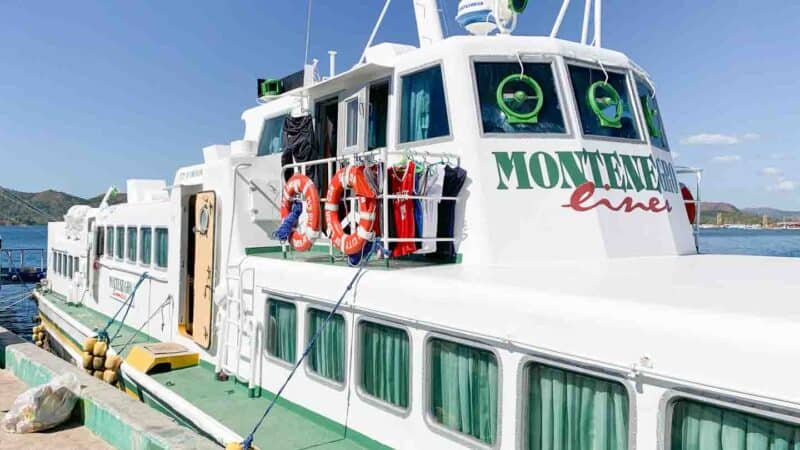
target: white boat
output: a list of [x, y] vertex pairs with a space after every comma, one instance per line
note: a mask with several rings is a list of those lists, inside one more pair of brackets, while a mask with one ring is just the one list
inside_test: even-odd
[[[320, 76], [317, 62], [284, 79], [259, 80], [259, 104], [242, 112], [245, 134], [229, 144], [205, 147], [200, 163], [178, 169], [173, 181], [129, 180], [126, 203], [110, 205], [112, 190], [99, 208], [73, 207], [62, 222], [48, 224], [48, 282], [35, 292], [52, 349], [114, 382], [105, 367], [92, 367], [90, 336], [110, 340], [110, 354], [122, 354], [120, 385], [129, 393], [224, 445], [254, 441], [259, 448], [308, 448], [675, 449], [728, 450], [800, 448], [800, 393], [798, 386], [800, 263], [797, 259], [698, 254], [692, 220], [700, 216], [692, 200], [684, 201], [650, 77], [625, 54], [601, 46], [601, 0], [586, 1], [580, 42], [557, 38], [569, 1], [565, 1], [548, 36], [512, 35], [526, 1], [463, 0], [458, 19], [470, 33], [443, 38], [436, 0], [414, 0], [419, 46], [368, 42], [362, 59], [348, 71]], [[255, 433], [251, 433], [276, 394], [280, 396]]]

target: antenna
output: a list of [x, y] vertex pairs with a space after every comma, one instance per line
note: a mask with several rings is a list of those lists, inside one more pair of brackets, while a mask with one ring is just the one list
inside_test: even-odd
[[421, 48], [439, 41], [443, 39], [443, 35], [437, 0], [412, 0], [414, 8], [419, 38], [419, 44]]

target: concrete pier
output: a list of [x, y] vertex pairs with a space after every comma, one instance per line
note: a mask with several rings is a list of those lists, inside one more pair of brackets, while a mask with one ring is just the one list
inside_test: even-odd
[[[220, 448], [216, 443], [181, 426], [165, 415], [128, 396], [120, 390], [89, 375], [73, 365], [21, 339], [0, 326], [0, 369], [4, 369], [0, 383], [0, 410], [8, 409], [17, 395], [6, 392], [6, 383], [16, 391], [22, 392], [28, 387], [48, 382], [56, 375], [71, 372], [77, 376], [82, 388], [80, 398], [74, 413], [78, 421], [60, 431], [37, 433], [21, 437], [0, 432], [0, 449], [33, 448], [117, 448], [125, 450], [147, 449], [152, 450], [216, 449]], [[89, 440], [97, 445], [61, 444], [54, 440], [71, 438]]]

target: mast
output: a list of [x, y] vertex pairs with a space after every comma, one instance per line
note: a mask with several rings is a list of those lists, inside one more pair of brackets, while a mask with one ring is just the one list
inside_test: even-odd
[[412, 0], [414, 7], [419, 39], [419, 47], [423, 48], [443, 39], [443, 35], [441, 23], [439, 15], [438, 0]]

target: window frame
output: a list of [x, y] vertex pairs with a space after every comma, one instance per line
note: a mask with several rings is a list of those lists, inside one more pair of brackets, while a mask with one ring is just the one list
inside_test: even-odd
[[[395, 130], [394, 135], [395, 143], [394, 147], [398, 150], [437, 144], [454, 140], [454, 136], [452, 116], [452, 110], [450, 103], [448, 85], [445, 69], [444, 59], [439, 58], [397, 73], [394, 83], [395, 100], [394, 111], [394, 116]], [[449, 133], [447, 135], [407, 142], [401, 142], [402, 126], [401, 128], [402, 111], [403, 79], [408, 76], [416, 74], [435, 67], [439, 66], [441, 71], [445, 104], [445, 109], [447, 114], [448, 128]], [[387, 132], [387, 146], [391, 146], [388, 140], [388, 129]], [[389, 109], [391, 112], [391, 105]]]
[[[131, 264], [137, 264], [139, 255], [139, 237], [140, 232], [138, 226], [125, 226], [125, 255], [124, 260]], [[136, 244], [135, 249], [136, 255], [132, 260], [130, 253], [131, 248], [130, 237], [130, 231], [135, 229], [136, 233]]]
[[[366, 135], [366, 129], [367, 85], [340, 92], [338, 98], [338, 124], [337, 137], [339, 141], [337, 144], [337, 155], [349, 155], [364, 152], [367, 146]], [[348, 113], [348, 107], [354, 102], [356, 102], [356, 123], [355, 127], [356, 135], [354, 144], [348, 146], [348, 133], [350, 124]]]
[[[299, 337], [301, 330], [300, 315], [300, 308], [297, 302], [284, 297], [277, 296], [270, 294], [266, 294], [266, 305], [264, 318], [265, 320], [265, 333], [263, 354], [267, 360], [285, 368], [291, 369], [297, 364], [299, 347], [298, 345], [301, 341]], [[269, 330], [269, 301], [275, 301], [293, 305], [295, 309], [295, 353], [293, 362], [288, 362], [270, 353], [267, 342]]]
[[[347, 387], [348, 383], [349, 367], [348, 360], [349, 352], [348, 339], [349, 335], [348, 328], [348, 319], [342, 312], [338, 311], [333, 316], [340, 315], [343, 320], [343, 334], [344, 338], [343, 351], [343, 379], [341, 382], [324, 377], [313, 370], [310, 366], [310, 358], [305, 358], [303, 364], [306, 374], [309, 378], [329, 387], [342, 391]], [[303, 312], [304, 320], [303, 331], [304, 335], [303, 344], [305, 349], [308, 345], [311, 337], [310, 328], [310, 316], [312, 310], [320, 311], [326, 313], [330, 313], [334, 308], [320, 304], [312, 306], [306, 305]]]
[[502, 55], [477, 55], [469, 58], [469, 63], [472, 80], [473, 100], [473, 107], [475, 112], [480, 138], [500, 138], [504, 139], [513, 138], [572, 139], [575, 135], [572, 124], [571, 116], [577, 115], [577, 111], [570, 111], [567, 106], [569, 102], [565, 96], [565, 83], [560, 68], [560, 58], [552, 55], [526, 55], [522, 54], [521, 59], [524, 64], [549, 63], [553, 74], [555, 89], [565, 128], [565, 133], [533, 133], [529, 132], [507, 133], [488, 133], [484, 131], [479, 94], [477, 73], [475, 63], [518, 63], [516, 56]]
[[[126, 227], [122, 225], [117, 225], [119, 226], [115, 226], [115, 235], [114, 242], [115, 246], [114, 251], [114, 259], [118, 261], [125, 261], [126, 251]], [[122, 237], [121, 244], [117, 241], [120, 241], [120, 230], [122, 230]], [[118, 250], [120, 249], [119, 245], [121, 245], [121, 252]]]
[[[145, 267], [151, 267], [153, 264], [153, 256], [154, 248], [153, 244], [154, 240], [154, 234], [152, 226], [146, 225], [148, 226], [140, 226], [138, 233], [138, 248], [137, 261], [140, 266]], [[145, 241], [143, 238], [143, 230], [150, 229], [150, 247], [149, 262], [145, 263], [142, 259], [144, 253], [142, 247]]]
[[116, 247], [115, 246], [115, 227], [111, 225], [106, 225], [106, 251], [103, 258], [105, 258], [113, 260], [115, 256]]
[[283, 117], [285, 121], [291, 114], [292, 109], [287, 109], [275, 114], [271, 113], [265, 116], [261, 121], [261, 127], [258, 134], [259, 138], [256, 147], [256, 157], [266, 157], [276, 155], [281, 155], [283, 150], [273, 153], [269, 153], [262, 155], [258, 153], [262, 143], [263, 136], [264, 130], [267, 122], [278, 118]]
[[[153, 254], [152, 267], [157, 270], [163, 271], [167, 271], [169, 267], [170, 254], [169, 247], [169, 226], [153, 226]], [[158, 230], [165, 230], [167, 234], [167, 240], [166, 244], [167, 248], [167, 258], [166, 265], [162, 266], [158, 264], [157, 259], [158, 252], [156, 247]]]
[[[355, 327], [354, 338], [358, 340], [355, 346], [355, 371], [354, 378], [357, 395], [365, 402], [384, 411], [403, 418], [407, 418], [410, 414], [413, 407], [414, 353], [414, 344], [410, 327], [398, 323], [380, 319], [376, 317], [368, 316], [359, 316], [356, 322]], [[363, 323], [368, 323], [403, 331], [408, 339], [409, 351], [409, 369], [408, 406], [403, 408], [378, 398], [365, 391], [362, 386], [362, 375], [363, 347], [361, 344], [361, 330], [360, 328]]]
[[[645, 112], [639, 100], [640, 95], [637, 83], [637, 77], [642, 79], [645, 84], [651, 84], [652, 82], [645, 73], [635, 70], [631, 70], [632, 74], [632, 82], [635, 95], [636, 94], [638, 114], [637, 115], [641, 116], [640, 121], [640, 128], [646, 131], [646, 143], [650, 146], [664, 152], [671, 153], [672, 149], [666, 132], [666, 128], [662, 118], [658, 119], [661, 126], [661, 131], [663, 134], [663, 139], [666, 145], [666, 149], [653, 144], [649, 127], [645, 116]], [[661, 109], [659, 104], [658, 112], [661, 117]], [[650, 86], [653, 87], [653, 95], [655, 96], [656, 93], [653, 85]], [[656, 103], [658, 100], [656, 97]]]
[[[492, 449], [501, 449], [503, 433], [503, 380], [504, 374], [502, 360], [499, 349], [479, 341], [466, 339], [436, 331], [430, 331], [425, 336], [423, 341], [424, 347], [424, 360], [422, 373], [423, 379], [423, 413], [424, 421], [430, 430], [457, 443], [473, 448]], [[497, 434], [494, 443], [490, 445], [485, 442], [471, 436], [449, 428], [438, 422], [431, 413], [432, 401], [431, 394], [432, 380], [431, 374], [432, 360], [431, 343], [433, 339], [442, 340], [474, 348], [491, 352], [494, 356], [497, 363], [498, 371]]]
[[[390, 75], [369, 82], [365, 87], [365, 128], [364, 132], [365, 136], [365, 151], [375, 151], [389, 148], [390, 144], [389, 140], [391, 135], [390, 130], [392, 107], [392, 103], [394, 99], [393, 91], [394, 87], [393, 83], [394, 77]], [[385, 137], [386, 145], [369, 149], [369, 140], [370, 126], [369, 119], [371, 98], [370, 93], [372, 87], [377, 85], [386, 84], [388, 92], [387, 99], [386, 122], [385, 126], [386, 130]]]
[[793, 415], [787, 409], [784, 414], [780, 407], [766, 403], [749, 400], [741, 400], [728, 396], [701, 392], [691, 393], [674, 389], [670, 389], [665, 392], [660, 400], [658, 434], [661, 438], [659, 442], [659, 450], [665, 450], [670, 449], [672, 444], [671, 437], [675, 403], [684, 400], [688, 400], [759, 417], [766, 420], [782, 422], [794, 426], [800, 427], [800, 416]]
[[605, 381], [618, 383], [625, 388], [628, 399], [628, 445], [627, 450], [636, 450], [637, 423], [636, 394], [635, 385], [623, 373], [614, 373], [596, 368], [577, 365], [573, 363], [525, 354], [519, 361], [516, 375], [517, 385], [517, 399], [516, 404], [517, 414], [516, 421], [518, 425], [515, 431], [518, 450], [528, 450], [527, 432], [528, 418], [527, 400], [529, 387], [527, 373], [528, 367], [533, 364], [537, 364], [596, 378]]
[[637, 92], [632, 84], [632, 74], [630, 68], [611, 64], [602, 64], [606, 72], [624, 75], [630, 101], [630, 106], [639, 137], [638, 139], [590, 135], [585, 134], [580, 112], [580, 107], [576, 95], [570, 72], [570, 66], [574, 66], [586, 68], [593, 70], [604, 71], [597, 62], [583, 60], [571, 58], [564, 58], [565, 77], [565, 82], [570, 94], [574, 116], [577, 121], [578, 129], [576, 133], [580, 132], [580, 137], [584, 140], [594, 140], [610, 142], [636, 144], [649, 143], [642, 130], [642, 121], [641, 112], [638, 103], [638, 98], [633, 95]]

